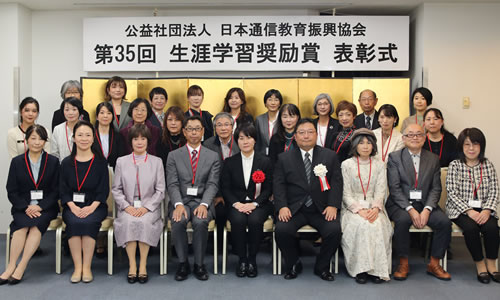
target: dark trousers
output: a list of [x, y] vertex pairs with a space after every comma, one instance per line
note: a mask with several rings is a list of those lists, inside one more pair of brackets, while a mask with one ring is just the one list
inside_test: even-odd
[[[439, 207], [435, 207], [430, 214], [427, 225], [432, 228], [434, 235], [431, 250], [431, 256], [438, 258], [443, 258], [444, 254], [448, 247], [451, 239], [451, 222], [449, 219]], [[393, 240], [396, 254], [400, 257], [408, 257], [410, 250], [410, 235], [409, 231], [410, 227], [413, 223], [409, 214], [406, 210], [398, 207], [390, 210], [389, 215], [390, 219], [395, 223]], [[420, 213], [424, 209], [424, 205], [420, 202], [415, 202], [411, 205]]]
[[230, 204], [226, 204], [220, 203], [219, 204], [215, 206], [215, 212], [216, 216], [215, 217], [215, 221], [217, 228], [218, 236], [217, 241], [219, 248], [222, 248], [222, 242], [223, 236], [222, 234], [226, 225], [226, 223], [228, 219], [228, 212], [227, 205], [231, 205]]
[[[258, 207], [249, 215], [239, 212], [237, 209], [233, 208], [229, 211], [229, 219], [231, 223], [232, 241], [233, 247], [241, 262], [249, 262], [255, 264], [258, 251], [263, 234], [263, 225], [271, 212], [270, 203]], [[245, 231], [248, 227], [248, 232]], [[247, 245], [248, 247], [248, 253], [247, 250]]]
[[287, 222], [282, 222], [278, 220], [275, 227], [276, 241], [284, 257], [286, 270], [288, 272], [292, 269], [293, 265], [298, 261], [298, 251], [296, 237], [296, 233], [303, 225], [309, 225], [315, 228], [320, 234], [322, 238], [322, 242], [319, 255], [317, 257], [314, 269], [318, 272], [328, 271], [331, 258], [338, 249], [341, 239], [340, 213], [337, 213], [337, 218], [332, 221], [326, 221], [324, 216], [318, 210], [308, 211], [302, 208]]
[[484, 260], [481, 238], [481, 234], [483, 235], [485, 252], [486, 252], [486, 259], [498, 259], [499, 243], [499, 237], [498, 220], [494, 217], [491, 216], [485, 224], [479, 225], [472, 219], [466, 215], [461, 215], [452, 221], [462, 229], [466, 245], [475, 262]]

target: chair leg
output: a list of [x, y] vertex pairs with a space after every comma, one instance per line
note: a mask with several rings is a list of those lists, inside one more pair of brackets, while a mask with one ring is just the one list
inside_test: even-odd
[[56, 259], [56, 272], [57, 274], [61, 274], [61, 266], [62, 246], [62, 230], [63, 226], [61, 224], [56, 230]]
[[108, 275], [113, 275], [113, 240], [114, 230], [112, 226], [108, 231]]
[[214, 232], [213, 236], [214, 236], [213, 242], [214, 244], [214, 274], [217, 275], [218, 273], [218, 261], [217, 236], [217, 226], [215, 225], [214, 229], [213, 233]]
[[226, 274], [227, 254], [227, 229], [228, 228], [224, 227], [223, 236], [223, 247], [222, 252], [223, 250], [222, 259], [222, 274], [224, 275]]
[[168, 272], [167, 268], [168, 264], [167, 265], [168, 259], [168, 250], [169, 252], [168, 243], [168, 230], [166, 227], [163, 234], [164, 236], [164, 267], [163, 265], [164, 271], [165, 276]]
[[[282, 274], [282, 270], [281, 267], [282, 261], [281, 252], [279, 248], [280, 247], [276, 247], [277, 253], [277, 274], [280, 275]], [[273, 233], [274, 238], [274, 242], [276, 243], [275, 234]]]
[[273, 271], [273, 275], [276, 275], [277, 273], [277, 268], [276, 263], [277, 265], [276, 254], [277, 248], [276, 246], [275, 233], [273, 229], [273, 238], [272, 253], [272, 257]]
[[160, 269], [159, 273], [160, 275], [164, 275], [163, 265], [164, 255], [163, 256], [164, 248], [164, 240], [163, 242], [164, 237], [163, 234], [161, 234], [160, 239]]
[[339, 264], [338, 258], [338, 254], [339, 252], [337, 248], [337, 251], [335, 253], [335, 274], [338, 274]]
[[444, 256], [442, 260], [442, 264], [444, 271], [447, 271], [447, 252], [446, 250]]
[[10, 225], [7, 229], [6, 236], [6, 250], [5, 263], [5, 267], [6, 269], [9, 263], [10, 257], [10, 234], [11, 230], [10, 229]]

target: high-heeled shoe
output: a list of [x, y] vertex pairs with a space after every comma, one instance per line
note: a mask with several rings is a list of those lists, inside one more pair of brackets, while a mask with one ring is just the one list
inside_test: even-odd
[[4, 285], [8, 283], [8, 279], [4, 279], [0, 278], [0, 285]]
[[148, 280], [148, 274], [140, 274], [139, 273], [138, 278], [139, 283], [143, 284], [147, 282]]
[[127, 279], [128, 283], [132, 284], [138, 281], [138, 277], [137, 273], [135, 274], [128, 274]]
[[12, 276], [8, 279], [8, 284], [11, 285], [15, 285], [21, 282], [22, 281], [22, 277], [19, 279], [17, 279]]
[[496, 272], [490, 273], [488, 270], [488, 273], [492, 280], [498, 283], [500, 283], [500, 272]]

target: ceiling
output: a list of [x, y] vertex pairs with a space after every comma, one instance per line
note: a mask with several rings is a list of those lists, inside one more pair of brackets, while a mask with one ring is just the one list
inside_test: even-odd
[[148, 9], [152, 8], [165, 9], [189, 9], [193, 8], [204, 9], [260, 9], [264, 8], [275, 9], [283, 8], [290, 9], [307, 9], [316, 10], [326, 13], [331, 12], [334, 7], [337, 14], [342, 15], [358, 14], [367, 15], [375, 15], [386, 14], [390, 15], [407, 14], [420, 4], [425, 3], [500, 3], [500, 0], [486, 0], [482, 1], [470, 0], [382, 0], [375, 1], [371, 0], [271, 0], [273, 1], [259, 0], [252, 1], [246, 0], [147, 0], [143, 1], [123, 0], [43, 0], [19, 0], [15, 1], [11, 0], [0, 0], [0, 3], [19, 3], [32, 10], [76, 10], [99, 9], [139, 9], [144, 8]]

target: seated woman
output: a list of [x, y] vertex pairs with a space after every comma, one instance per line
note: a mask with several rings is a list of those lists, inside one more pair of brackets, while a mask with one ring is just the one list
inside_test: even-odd
[[75, 98], [66, 98], [61, 105], [61, 110], [63, 111], [66, 122], [60, 124], [55, 127], [52, 137], [50, 147], [51, 145], [51, 154], [59, 159], [60, 163], [61, 161], [72, 153], [73, 143], [73, 132], [75, 124], [78, 122], [83, 110], [83, 107], [81, 101]]
[[[39, 125], [31, 125], [26, 131], [27, 152], [12, 159], [7, 180], [7, 196], [12, 205], [11, 212], [13, 219], [10, 225], [12, 237], [9, 262], [4, 273], [0, 277], [0, 285], [7, 284], [16, 284], [20, 282], [30, 259], [38, 247], [42, 236], [47, 229], [52, 219], [56, 218], [59, 210], [57, 201], [59, 197], [59, 160], [43, 150], [48, 137], [46, 129]], [[17, 260], [23, 252], [21, 260], [16, 267]]]
[[424, 125], [424, 118], [423, 116], [428, 106], [432, 105], [432, 100], [433, 96], [430, 90], [424, 87], [420, 87], [415, 89], [411, 97], [412, 101], [413, 108], [415, 109], [416, 113], [404, 119], [400, 131], [402, 134], [408, 125], [417, 123], [423, 127]]
[[80, 121], [75, 125], [73, 136], [74, 144], [71, 155], [62, 160], [60, 172], [60, 196], [63, 207], [62, 217], [66, 225], [66, 234], [74, 265], [74, 271], [71, 277], [71, 283], [77, 283], [81, 281], [88, 283], [93, 280], [91, 268], [96, 239], [102, 222], [107, 217], [107, 206], [106, 201], [109, 194], [109, 179], [107, 162], [101, 155], [101, 151], [93, 144], [95, 134], [93, 126], [88, 121]]
[[252, 116], [246, 110], [246, 97], [244, 92], [241, 88], [235, 87], [229, 90], [226, 95], [224, 100], [224, 104], [223, 111], [231, 114], [236, 123], [233, 127], [233, 132], [240, 126], [247, 123], [252, 123], [253, 125], [254, 120]]
[[[33, 125], [34, 125], [39, 115], [39, 104], [37, 100], [31, 97], [26, 97], [20, 102], [19, 109], [20, 121], [19, 125], [8, 130], [7, 137], [7, 146], [9, 154], [11, 159], [21, 154], [24, 154], [27, 150], [25, 135], [26, 129]], [[50, 142], [46, 141], [44, 148], [46, 152], [50, 151]]]
[[114, 117], [112, 110], [112, 105], [108, 102], [102, 102], [97, 105], [96, 112], [96, 121], [95, 125], [96, 133], [96, 137], [95, 141], [98, 145], [101, 150], [103, 156], [107, 161], [109, 166], [110, 166], [114, 169], [116, 165], [117, 158], [119, 157], [120, 153], [119, 153], [123, 146], [121, 135], [116, 134], [113, 123]]
[[[499, 244], [498, 218], [497, 209], [499, 202], [499, 190], [497, 174], [494, 165], [485, 156], [485, 150], [486, 142], [484, 134], [478, 128], [466, 128], [460, 134], [458, 138], [459, 159], [452, 161], [449, 166], [446, 181], [447, 198], [446, 207], [448, 217], [462, 229], [466, 245], [476, 265], [477, 271], [477, 279], [482, 283], [490, 283], [490, 278], [496, 282], [500, 282], [500, 274], [497, 269], [495, 262], [498, 258]], [[484, 258], [481, 234], [483, 238], [486, 257], [486, 261]]]
[[[231, 225], [233, 248], [239, 257], [239, 265], [236, 271], [237, 277], [256, 277], [258, 273], [256, 259], [263, 233], [263, 225], [272, 211], [272, 206], [269, 200], [272, 192], [272, 164], [269, 158], [259, 153], [254, 151], [257, 135], [257, 131], [251, 123], [237, 128], [234, 134], [241, 152], [225, 160], [221, 176], [221, 186], [223, 197], [230, 207], [229, 218]], [[248, 234], [246, 231], [248, 226]]]
[[337, 105], [336, 112], [339, 119], [340, 126], [339, 131], [336, 135], [335, 139], [331, 147], [338, 155], [339, 161], [342, 162], [350, 157], [350, 152], [351, 148], [350, 143], [354, 130], [356, 129], [354, 125], [354, 120], [357, 114], [357, 108], [353, 103], [343, 100]]
[[351, 157], [342, 163], [342, 171], [344, 184], [343, 195], [342, 217], [341, 221], [343, 233], [342, 238], [342, 246], [346, 267], [349, 274], [356, 278], [356, 282], [362, 284], [367, 282], [369, 276], [375, 284], [389, 280], [392, 250], [391, 241], [393, 229], [386, 212], [384, 203], [387, 187], [386, 167], [382, 161], [374, 158], [377, 149], [375, 137], [372, 131], [365, 128], [355, 130], [351, 144]]
[[[117, 247], [125, 247], [129, 260], [129, 270], [127, 279], [129, 283], [141, 282], [146, 284], [148, 278], [146, 266], [149, 248], [157, 246], [163, 230], [163, 221], [161, 217], [161, 203], [164, 199], [165, 186], [164, 169], [160, 158], [147, 154], [147, 148], [152, 136], [145, 124], [135, 124], [129, 131], [129, 142], [132, 146], [133, 150], [132, 154], [118, 158], [112, 191], [116, 205], [117, 215], [113, 223]], [[140, 254], [139, 271], [136, 262], [136, 252], [138, 246]]]
[[427, 133], [427, 138], [422, 148], [432, 152], [439, 156], [441, 167], [447, 167], [454, 160], [458, 158], [457, 144], [457, 140], [454, 135], [444, 128], [444, 119], [440, 110], [435, 108], [428, 108], [423, 115], [425, 129]]
[[379, 109], [379, 116], [378, 120], [380, 127], [372, 131], [376, 138], [378, 152], [374, 157], [380, 160], [386, 164], [388, 159], [389, 153], [400, 150], [405, 146], [402, 138], [403, 138], [402, 134], [393, 128], [398, 126], [399, 121], [399, 117], [398, 113], [396, 109], [393, 105], [389, 104], [383, 104]]
[[269, 151], [269, 155], [268, 155], [274, 164], [277, 160], [279, 154], [287, 151], [297, 146], [294, 138], [295, 128], [297, 123], [301, 117], [300, 112], [297, 106], [293, 104], [286, 104], [281, 107], [278, 115], [277, 132], [272, 137], [270, 141]]
[[276, 133], [277, 129], [277, 119], [278, 113], [280, 108], [283, 103], [283, 98], [281, 94], [278, 90], [274, 89], [270, 89], [265, 93], [264, 98], [264, 104], [268, 111], [265, 113], [256, 117], [255, 124], [258, 136], [257, 137], [257, 143], [255, 149], [258, 152], [262, 154], [268, 155], [269, 151], [269, 145], [271, 137]]
[[186, 144], [186, 139], [182, 131], [182, 125], [184, 121], [185, 116], [180, 107], [174, 106], [170, 106], [165, 113], [165, 118], [163, 124], [162, 136], [157, 145], [157, 156], [161, 158], [164, 166], [167, 160], [169, 153], [177, 149], [178, 149]]
[[[65, 82], [61, 85], [60, 95], [63, 100], [72, 97], [82, 101], [83, 94], [83, 90], [79, 81], [73, 80], [69, 80]], [[65, 122], [66, 120], [64, 116], [63, 110], [59, 109], [54, 111], [52, 119], [52, 126], [51, 128], [54, 132], [55, 127], [60, 124]], [[89, 115], [87, 111], [83, 110], [80, 116], [80, 120], [90, 121]]]
[[151, 134], [151, 138], [148, 144], [148, 153], [156, 156], [157, 144], [161, 136], [161, 130], [157, 127], [153, 125], [148, 119], [152, 116], [153, 112], [150, 104], [148, 100], [141, 98], [136, 98], [130, 105], [127, 113], [132, 120], [124, 127], [120, 131], [121, 136], [123, 141], [125, 141], [123, 149], [122, 155], [126, 155], [132, 153], [132, 146], [128, 142], [128, 133], [131, 127], [136, 124], [145, 124], [148, 128]]
[[319, 116], [314, 121], [317, 131], [317, 141], [316, 143], [318, 146], [330, 148], [333, 143], [336, 134], [339, 130], [339, 124], [338, 120], [331, 117], [331, 115], [334, 111], [334, 107], [333, 102], [329, 94], [321, 93], [315, 98], [313, 106], [314, 114]]

